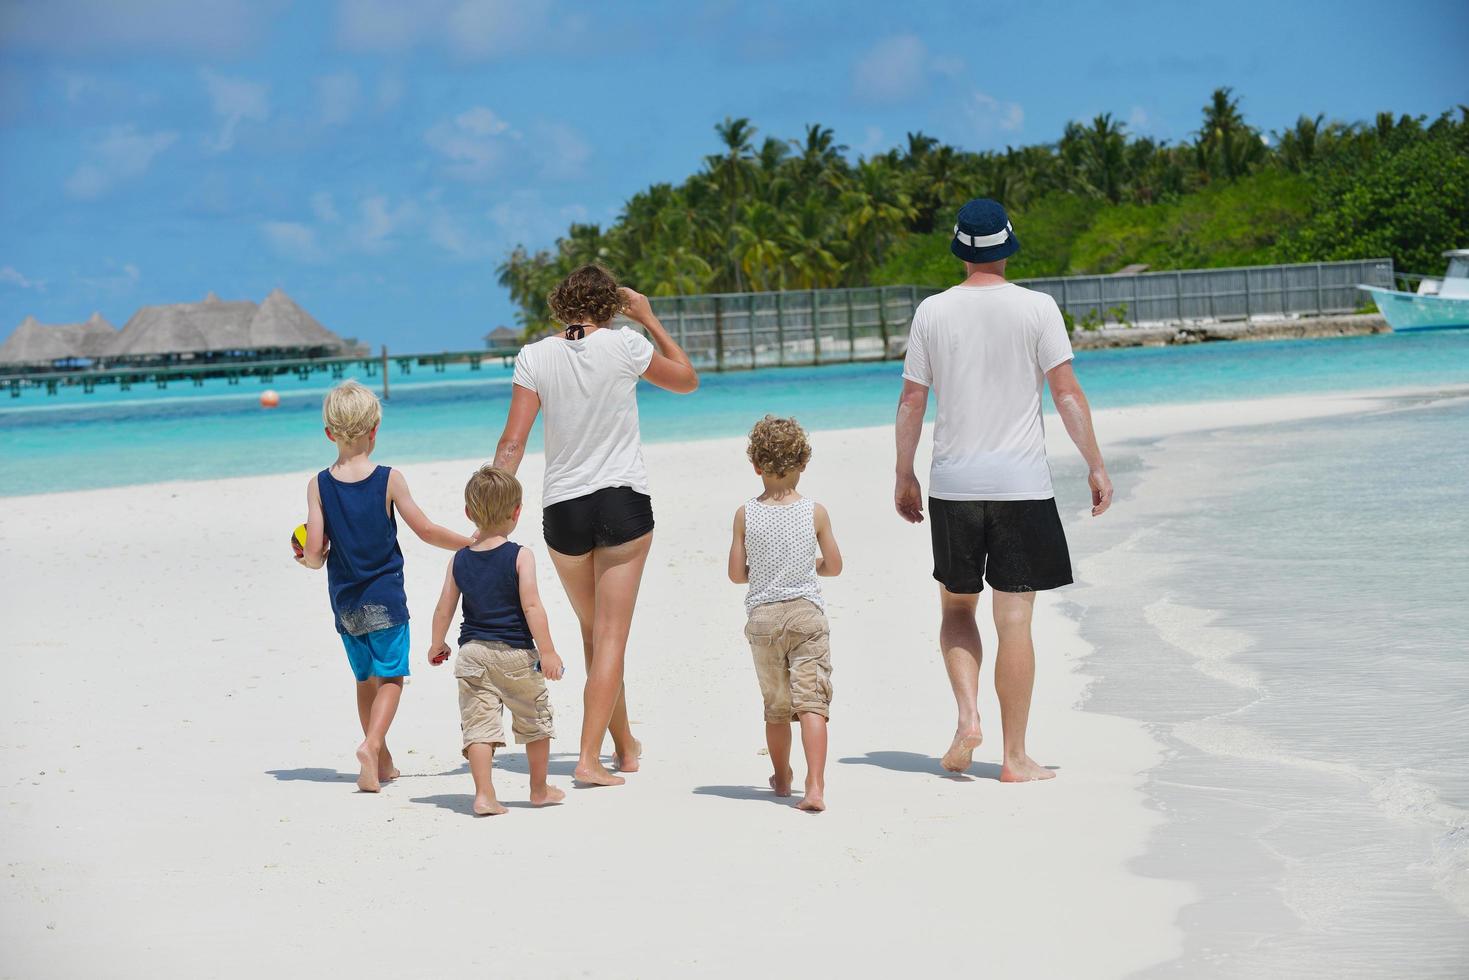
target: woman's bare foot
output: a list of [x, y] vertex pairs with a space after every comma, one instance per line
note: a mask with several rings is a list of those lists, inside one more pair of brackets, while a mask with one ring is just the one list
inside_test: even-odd
[[1002, 765], [999, 781], [1009, 783], [1045, 780], [1055, 778], [1055, 772], [1034, 762], [1028, 755], [1024, 755], [1014, 760], [1007, 757]]
[[492, 793], [488, 795], [476, 795], [472, 809], [477, 816], [487, 816], [502, 815], [508, 812], [507, 808], [502, 805]]
[[376, 754], [371, 751], [364, 742], [355, 753], [360, 765], [360, 773], [356, 783], [361, 792], [376, 793], [380, 791], [381, 787], [377, 769], [377, 763]]
[[796, 806], [799, 810], [810, 812], [823, 812], [826, 808], [824, 801], [824, 785], [808, 781], [803, 798]]
[[610, 786], [623, 785], [626, 781], [621, 777], [610, 773], [597, 761], [590, 765], [579, 762], [574, 770], [573, 777], [575, 782], [598, 786]]
[[640, 767], [640, 760], [643, 750], [640, 740], [634, 739], [633, 744], [633, 750], [630, 754], [624, 755], [618, 752], [615, 746], [612, 755], [615, 765], [620, 772], [637, 772]]
[[793, 779], [793, 770], [787, 768], [783, 776], [773, 775], [769, 779], [769, 784], [777, 797], [790, 797]]
[[963, 772], [970, 767], [974, 750], [982, 744], [982, 734], [977, 726], [971, 730], [961, 730], [956, 733], [950, 747], [941, 760], [943, 768], [952, 772]]
[[400, 771], [394, 766], [391, 754], [385, 748], [379, 753], [377, 773], [380, 783], [390, 782], [397, 778], [401, 775]]
[[564, 790], [548, 785], [540, 790], [532, 790], [530, 797], [531, 804], [536, 807], [560, 804], [565, 798]]

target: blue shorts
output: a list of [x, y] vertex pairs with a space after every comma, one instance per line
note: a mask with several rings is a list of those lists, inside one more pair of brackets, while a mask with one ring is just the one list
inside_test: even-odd
[[359, 682], [364, 682], [373, 676], [389, 678], [409, 676], [410, 642], [408, 622], [399, 625], [369, 632], [361, 635], [341, 634], [342, 639], [354, 677]]

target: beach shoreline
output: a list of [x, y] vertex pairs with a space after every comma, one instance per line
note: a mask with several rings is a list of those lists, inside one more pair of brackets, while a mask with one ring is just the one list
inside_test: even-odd
[[[1038, 675], [1031, 752], [1061, 778], [1029, 787], [998, 784], [998, 718], [987, 661], [980, 700], [988, 737], [967, 777], [949, 777], [937, 765], [952, 728], [952, 702], [936, 650], [936, 614], [925, 529], [905, 526], [891, 511], [890, 428], [814, 432], [815, 459], [801, 489], [828, 506], [849, 570], [828, 585], [835, 671], [828, 814], [809, 818], [773, 801], [766, 790], [758, 692], [742, 636], [741, 592], [722, 578], [730, 516], [752, 493], [741, 438], [647, 445], [658, 528], [630, 648], [628, 683], [633, 724], [648, 748], [644, 769], [620, 789], [571, 792], [567, 806], [478, 821], [467, 815], [471, 786], [459, 756], [452, 676], [423, 664], [428, 616], [448, 557], [404, 535], [415, 670], [391, 738], [404, 778], [376, 799], [353, 793], [351, 681], [331, 627], [323, 580], [290, 564], [285, 538], [302, 513], [307, 472], [9, 497], [0, 530], [10, 553], [2, 585], [18, 677], [0, 702], [0, 765], [11, 794], [0, 827], [11, 884], [0, 903], [0, 936], [9, 951], [0, 976], [204, 974], [229, 977], [333, 968], [426, 977], [471, 965], [622, 976], [747, 974], [777, 961], [789, 970], [870, 971], [985, 967], [1002, 975], [1123, 976], [1177, 958], [1185, 946], [1178, 916], [1196, 897], [1194, 886], [1133, 871], [1164, 815], [1149, 806], [1144, 787], [1166, 748], [1140, 721], [1083, 709], [1093, 659], [1062, 591], [1037, 602]], [[1379, 392], [1102, 410], [1096, 422], [1108, 450], [1188, 432], [1371, 411], [1386, 395]], [[565, 599], [543, 561], [541, 587], [569, 675], [550, 692], [558, 714], [551, 778], [567, 786], [583, 676]], [[479, 459], [403, 466], [427, 513], [453, 526], [463, 481]], [[1047, 433], [1067, 523], [1084, 519], [1064, 431], [1052, 418]], [[515, 538], [539, 551], [540, 459], [522, 467], [529, 510]], [[524, 798], [524, 755], [502, 754], [501, 799]], [[473, 950], [444, 937], [487, 934]]]

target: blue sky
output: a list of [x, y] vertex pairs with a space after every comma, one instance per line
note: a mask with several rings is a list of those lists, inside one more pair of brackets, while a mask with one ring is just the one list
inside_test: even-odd
[[717, 148], [712, 126], [727, 115], [749, 116], [762, 133], [794, 138], [808, 121], [832, 126], [854, 156], [884, 150], [917, 129], [973, 150], [1054, 140], [1068, 121], [1111, 110], [1136, 132], [1176, 141], [1188, 138], [1212, 87], [1233, 85], [1249, 121], [1267, 130], [1287, 127], [1301, 112], [1352, 121], [1386, 110], [1433, 115], [1469, 99], [1469, 4], [1375, 3], [1240, 2], [1208, 6], [1153, 2], [985, 4], [857, 2], [564, 3], [529, 0], [129, 0], [0, 2], [0, 335], [29, 313], [48, 323], [82, 319], [96, 309], [120, 327], [139, 305], [198, 299], [211, 289], [226, 298], [259, 298], [280, 285], [331, 329], [401, 351], [473, 347], [484, 332], [514, 316], [493, 269], [514, 242], [546, 247], [571, 220], [610, 222], [627, 196], [654, 181], [681, 179]]

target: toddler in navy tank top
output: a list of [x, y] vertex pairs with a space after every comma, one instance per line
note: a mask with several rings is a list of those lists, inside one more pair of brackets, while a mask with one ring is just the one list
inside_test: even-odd
[[446, 639], [456, 607], [463, 604], [455, 670], [460, 708], [463, 753], [468, 761], [475, 786], [474, 812], [484, 817], [508, 812], [498, 800], [492, 782], [494, 750], [505, 745], [503, 709], [510, 708], [515, 742], [525, 745], [530, 777], [530, 802], [537, 807], [562, 802], [565, 792], [547, 784], [550, 739], [554, 737], [553, 714], [544, 680], [560, 680], [565, 669], [550, 636], [547, 614], [538, 594], [533, 553], [508, 539], [521, 513], [522, 488], [511, 472], [487, 464], [474, 473], [465, 488], [466, 513], [479, 530], [474, 543], [457, 551], [448, 567], [441, 596], [434, 612], [429, 660], [434, 666], [447, 662], [453, 652]]
[[323, 401], [323, 421], [327, 437], [338, 447], [338, 460], [308, 482], [307, 541], [297, 548], [297, 561], [308, 568], [327, 567], [329, 596], [336, 628], [341, 637], [357, 686], [357, 702], [364, 738], [356, 753], [360, 769], [357, 785], [364, 792], [375, 792], [397, 775], [385, 738], [400, 701], [403, 677], [409, 674], [408, 614], [403, 577], [403, 556], [397, 541], [398, 514], [427, 543], [453, 550], [469, 544], [471, 539], [431, 522], [415, 502], [400, 471], [370, 462], [381, 417], [380, 405], [373, 393], [353, 380], [334, 387]]

